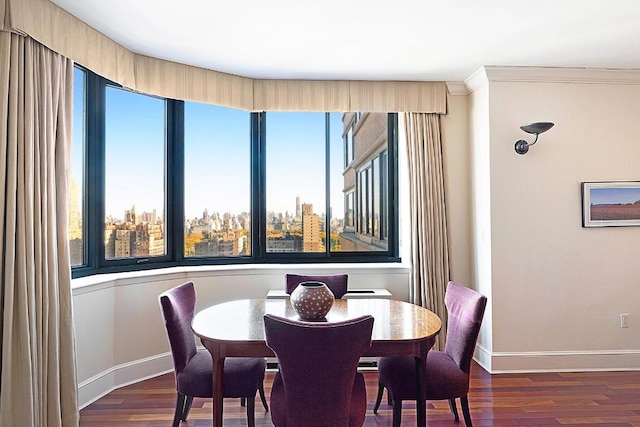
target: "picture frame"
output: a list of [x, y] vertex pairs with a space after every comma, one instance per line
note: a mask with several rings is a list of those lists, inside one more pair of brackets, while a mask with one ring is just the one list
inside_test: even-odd
[[588, 227], [636, 226], [640, 226], [640, 181], [608, 181], [604, 182], [582, 182], [582, 227]]

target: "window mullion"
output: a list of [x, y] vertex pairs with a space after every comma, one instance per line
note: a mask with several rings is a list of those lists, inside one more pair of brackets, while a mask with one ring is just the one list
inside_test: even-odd
[[327, 257], [330, 255], [331, 239], [331, 222], [332, 218], [331, 203], [331, 158], [330, 141], [331, 137], [330, 128], [330, 113], [325, 113], [325, 218], [324, 222], [325, 236], [325, 253]]
[[184, 257], [184, 193], [184, 101], [167, 100], [167, 140], [165, 165], [166, 187], [165, 193], [166, 197], [166, 244], [167, 254], [172, 261], [180, 262]]
[[251, 224], [251, 239], [252, 245], [251, 252], [253, 260], [262, 259], [266, 251], [266, 211], [265, 168], [266, 164], [265, 151], [265, 141], [266, 117], [264, 113], [252, 113], [251, 118]]
[[88, 181], [86, 197], [88, 201], [87, 210], [87, 215], [89, 258], [92, 266], [97, 269], [104, 262], [104, 246], [101, 238], [103, 234], [104, 224], [104, 181], [105, 165], [104, 161], [105, 155], [105, 111], [106, 101], [105, 94], [106, 80], [92, 73], [89, 73], [88, 97], [89, 101], [87, 106], [88, 124], [87, 162], [88, 176]]

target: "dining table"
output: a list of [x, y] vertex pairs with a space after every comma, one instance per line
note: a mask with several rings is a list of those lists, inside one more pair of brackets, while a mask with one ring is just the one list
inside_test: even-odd
[[[296, 320], [301, 320], [288, 299], [242, 299], [212, 305], [196, 313], [191, 324], [192, 330], [212, 356], [213, 364], [213, 427], [222, 427], [223, 419], [224, 361], [226, 357], [275, 357], [274, 353], [266, 344], [263, 317], [267, 313]], [[416, 419], [418, 427], [426, 427], [426, 405], [424, 381], [424, 369], [427, 353], [432, 347], [441, 328], [441, 319], [433, 312], [423, 307], [403, 301], [382, 298], [336, 299], [323, 322], [337, 322], [354, 318], [364, 315], [372, 315], [374, 319], [371, 341], [371, 347], [362, 355], [377, 357], [384, 356], [405, 355], [415, 357], [417, 393], [419, 397], [416, 404]]]

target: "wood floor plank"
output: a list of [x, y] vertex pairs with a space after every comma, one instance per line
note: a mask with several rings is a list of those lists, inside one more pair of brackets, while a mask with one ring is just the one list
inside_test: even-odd
[[[552, 426], [573, 426], [640, 427], [640, 372], [535, 373], [527, 374], [504, 374], [490, 375], [475, 363], [472, 368], [471, 387], [469, 397], [471, 416], [475, 427]], [[113, 391], [80, 411], [80, 427], [166, 427], [171, 425], [176, 397], [173, 375], [167, 374]], [[367, 389], [368, 405], [364, 427], [387, 427], [392, 425], [392, 411], [385, 398], [377, 415], [372, 412], [377, 389], [377, 374], [375, 370], [365, 370], [364, 374]], [[428, 401], [427, 406], [427, 427], [463, 427], [464, 422], [454, 423], [446, 401]], [[188, 422], [182, 422], [181, 427], [211, 427], [212, 404], [210, 399], [199, 399], [195, 398]], [[241, 406], [238, 399], [224, 399], [224, 426], [246, 427], [246, 408]], [[415, 403], [404, 401], [402, 427], [415, 426]], [[256, 425], [262, 427], [273, 427], [269, 414], [256, 398]], [[274, 372], [267, 372], [264, 391], [269, 395]]]

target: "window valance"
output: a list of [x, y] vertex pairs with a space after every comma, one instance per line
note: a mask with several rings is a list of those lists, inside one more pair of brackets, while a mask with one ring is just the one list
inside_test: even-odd
[[0, 23], [6, 29], [25, 33], [43, 44], [108, 79], [134, 90], [158, 96], [203, 102], [255, 111], [328, 111], [413, 112], [446, 113], [447, 88], [445, 82], [362, 81], [259, 80], [148, 57], [132, 52], [48, 0], [0, 0]]

